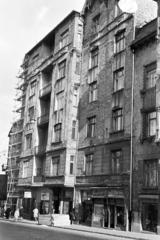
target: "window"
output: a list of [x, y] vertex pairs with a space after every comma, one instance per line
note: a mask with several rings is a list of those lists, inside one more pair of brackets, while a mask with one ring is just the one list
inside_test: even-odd
[[81, 64], [80, 63], [81, 58], [78, 54], [76, 57], [76, 74], [80, 74], [80, 68]]
[[66, 46], [67, 44], [68, 46], [68, 30], [66, 31], [63, 33], [62, 32], [60, 43], [60, 49]]
[[114, 92], [115, 92], [123, 88], [124, 86], [124, 68], [120, 68], [122, 69], [118, 69], [118, 70], [114, 72]]
[[97, 86], [97, 82], [93, 82], [95, 83], [91, 83], [89, 86], [89, 103], [97, 100], [97, 93], [98, 91]]
[[59, 110], [54, 113], [55, 119], [55, 124], [62, 123], [63, 117], [63, 109], [61, 109]]
[[112, 173], [117, 174], [119, 174], [122, 170], [122, 151], [120, 150], [116, 151], [115, 151], [111, 153], [111, 165]]
[[96, 120], [96, 117], [92, 117], [92, 118], [87, 119], [88, 123], [87, 136], [88, 137], [94, 137], [95, 135]]
[[97, 47], [96, 49], [91, 52], [90, 67], [88, 81], [88, 83], [93, 83], [91, 82], [95, 81], [95, 79], [98, 73], [98, 53], [99, 51]]
[[78, 95], [76, 90], [74, 90], [73, 99], [73, 105], [74, 107], [78, 107]]
[[121, 107], [122, 109], [123, 105], [123, 90], [119, 91], [118, 91], [114, 93], [113, 92], [112, 98], [112, 102], [113, 108]]
[[97, 66], [98, 66], [98, 51], [99, 53], [98, 48], [97, 48], [91, 52], [91, 68], [93, 68]]
[[55, 101], [55, 111], [62, 109], [64, 106], [64, 92], [59, 92], [61, 93], [56, 94]]
[[152, 136], [156, 135], [156, 112], [150, 112], [152, 113], [148, 113], [146, 116], [147, 120], [146, 118], [147, 130], [147, 136]]
[[99, 15], [97, 16], [93, 19], [93, 25], [92, 29], [93, 33], [94, 34], [98, 33], [100, 25], [99, 26], [99, 22], [100, 16]]
[[61, 79], [57, 81], [55, 86], [55, 90], [56, 94], [64, 90], [64, 83], [65, 83], [64, 79]]
[[144, 182], [145, 180], [145, 186], [150, 187], [157, 187], [158, 185], [158, 172], [157, 168], [158, 170], [157, 166], [158, 168], [157, 163], [158, 163], [157, 160], [149, 160], [144, 161], [144, 168], [145, 174], [144, 178], [145, 176]]
[[31, 81], [30, 90], [30, 96], [34, 95], [35, 94], [36, 86], [36, 80], [32, 82]]
[[78, 42], [81, 42], [82, 40], [82, 25], [80, 24], [78, 24]]
[[57, 123], [54, 127], [55, 138], [55, 142], [57, 142], [61, 141], [62, 125], [60, 122], [58, 125]]
[[76, 138], [76, 121], [74, 119], [72, 122], [72, 140], [75, 140]]
[[27, 178], [28, 176], [29, 162], [30, 161], [26, 161], [24, 162], [23, 163], [23, 178]]
[[29, 120], [30, 122], [33, 118], [34, 120], [34, 107], [32, 107], [28, 109], [29, 116]]
[[32, 135], [30, 134], [26, 136], [26, 149], [31, 149], [32, 147]]
[[119, 16], [122, 12], [118, 5], [118, 0], [115, 0], [115, 18]]
[[116, 34], [115, 38], [116, 48], [116, 53], [123, 51], [125, 48], [125, 31], [121, 31], [121, 32]]
[[29, 99], [29, 108], [32, 104], [33, 106], [35, 102], [35, 95], [32, 95]]
[[39, 56], [39, 53], [38, 53], [34, 55], [33, 58], [33, 62], [37, 61]]
[[66, 69], [66, 61], [62, 61], [64, 62], [59, 63], [58, 67], [59, 71], [58, 79], [59, 77], [59, 79], [65, 77]]
[[86, 167], [85, 171], [86, 175], [92, 175], [93, 173], [93, 154], [89, 154], [91, 155], [86, 155]]
[[59, 174], [59, 169], [60, 157], [59, 156], [57, 157], [52, 157], [51, 173], [52, 176], [58, 176]]
[[151, 64], [146, 66], [145, 70], [146, 72], [146, 81], [145, 85], [147, 89], [150, 88], [154, 87], [156, 83], [156, 62], [155, 62]]
[[119, 131], [123, 129], [123, 109], [116, 109], [118, 110], [114, 110], [113, 113], [113, 124], [112, 122], [113, 126], [113, 131]]
[[36, 168], [36, 176], [41, 176], [42, 174], [42, 168]]
[[74, 174], [74, 156], [72, 154], [70, 157], [70, 173], [69, 171], [70, 175], [72, 175]]

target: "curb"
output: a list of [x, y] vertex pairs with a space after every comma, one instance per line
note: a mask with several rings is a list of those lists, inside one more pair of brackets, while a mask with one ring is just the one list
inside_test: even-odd
[[[112, 234], [105, 232], [105, 233], [103, 232], [91, 231], [88, 229], [81, 229], [71, 228], [64, 226], [63, 227], [57, 226], [51, 226], [43, 225], [36, 223], [28, 221], [29, 222], [23, 222], [23, 220], [19, 220], [18, 222], [17, 220], [17, 223], [27, 224], [39, 226], [45, 226], [54, 228], [63, 229], [71, 230], [76, 231], [83, 232], [94, 233], [104, 235], [116, 237], [129, 239], [136, 240], [150, 240], [152, 239], [142, 238], [140, 236], [140, 238], [128, 236], [121, 235], [117, 235], [113, 233]], [[0, 218], [0, 220], [12, 222], [16, 222], [16, 221], [13, 220], [15, 219], [6, 219]]]

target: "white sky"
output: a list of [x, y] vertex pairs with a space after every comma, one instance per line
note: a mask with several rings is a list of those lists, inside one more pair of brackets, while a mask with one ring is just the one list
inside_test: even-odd
[[15, 103], [13, 99], [15, 99], [15, 88], [17, 81], [16, 75], [17, 76], [25, 53], [27, 52], [49, 32], [60, 22], [73, 10], [81, 11], [83, 7], [85, 0], [16, 0], [0, 0], [0, 67], [0, 71], [1, 75], [0, 80], [0, 151], [8, 148], [8, 134], [11, 127], [13, 116], [13, 107]]

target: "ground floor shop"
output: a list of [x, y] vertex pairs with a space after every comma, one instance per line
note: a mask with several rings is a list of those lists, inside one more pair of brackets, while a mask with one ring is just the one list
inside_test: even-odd
[[129, 224], [128, 213], [128, 206], [129, 202], [127, 196], [125, 196], [125, 190], [122, 188], [106, 188], [108, 187], [102, 188], [97, 187], [99, 188], [94, 187], [96, 188], [80, 189], [76, 189], [75, 209], [76, 215], [77, 220], [78, 220], [87, 224], [90, 224], [90, 226], [111, 228], [114, 229], [128, 231]]
[[134, 209], [133, 213], [132, 230], [132, 231], [137, 232], [144, 232], [142, 231], [148, 232], [160, 234], [160, 202], [159, 195], [155, 194], [140, 194], [138, 200], [138, 209], [136, 212]]
[[50, 186], [50, 187], [33, 187], [25, 189], [23, 189], [23, 197], [19, 199], [19, 203], [18, 205], [20, 208], [20, 205], [23, 206], [23, 214], [25, 219], [33, 220], [33, 212], [34, 208], [38, 207], [39, 214], [44, 215], [48, 215], [52, 213], [59, 214], [67, 214], [69, 215], [72, 210], [73, 204], [73, 188], [59, 187]]

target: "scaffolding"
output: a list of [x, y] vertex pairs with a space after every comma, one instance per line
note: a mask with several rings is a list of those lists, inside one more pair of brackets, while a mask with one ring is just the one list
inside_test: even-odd
[[12, 212], [13, 214], [17, 207], [20, 207], [20, 192], [18, 186], [17, 187], [19, 174], [20, 164], [20, 158], [22, 150], [22, 144], [24, 125], [25, 102], [26, 98], [27, 81], [26, 77], [27, 71], [27, 65], [26, 55], [21, 66], [21, 70], [19, 71], [18, 78], [17, 76], [18, 81], [16, 85], [16, 92], [14, 101], [15, 101], [13, 112], [13, 120], [11, 128], [8, 136], [9, 138], [8, 158], [7, 165], [8, 178], [7, 189], [7, 198], [5, 206], [5, 208], [11, 208], [11, 214]]

